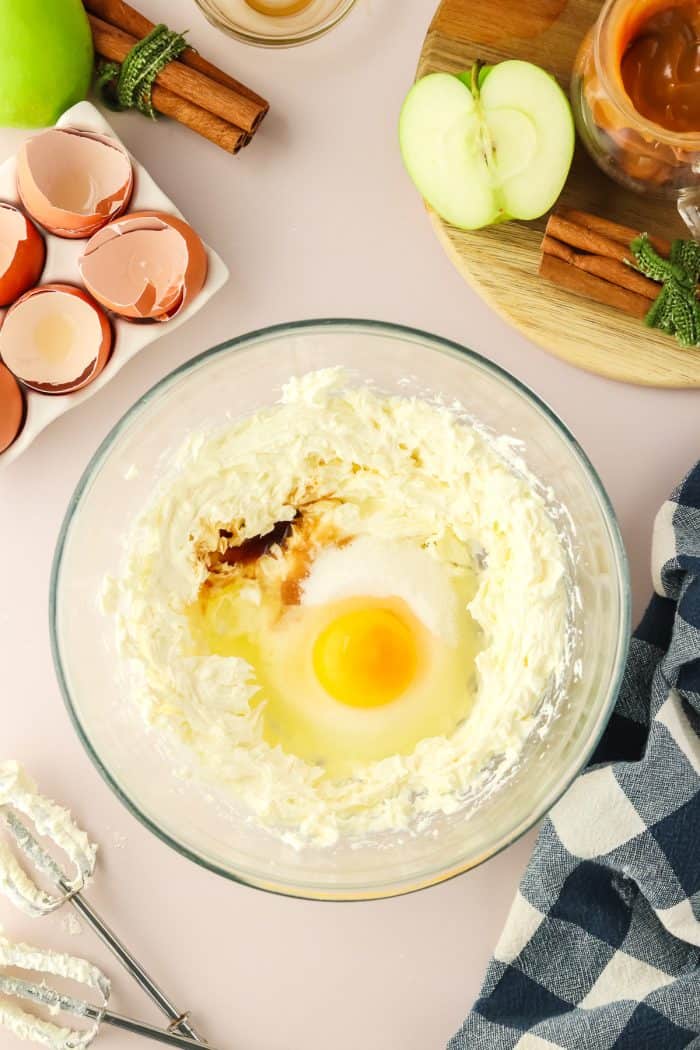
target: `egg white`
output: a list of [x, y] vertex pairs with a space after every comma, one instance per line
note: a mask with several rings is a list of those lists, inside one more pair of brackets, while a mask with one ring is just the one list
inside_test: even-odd
[[[476, 688], [475, 658], [478, 647], [478, 631], [445, 566], [415, 544], [405, 541], [393, 544], [366, 535], [343, 547], [329, 547], [319, 554], [302, 589], [301, 605], [288, 609], [261, 644], [257, 672], [265, 700], [266, 739], [310, 763], [321, 765], [331, 777], [349, 775], [358, 764], [398, 754], [410, 754], [422, 738], [449, 735], [468, 715]], [[401, 696], [382, 706], [363, 708], [340, 703], [323, 688], [313, 668], [314, 645], [321, 632], [346, 611], [366, 611], [378, 607], [390, 609], [409, 626], [418, 654], [418, 671]]]

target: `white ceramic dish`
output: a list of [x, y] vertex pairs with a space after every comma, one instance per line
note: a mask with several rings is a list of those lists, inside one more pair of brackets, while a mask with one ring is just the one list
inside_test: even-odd
[[[115, 336], [113, 353], [105, 369], [92, 384], [74, 393], [65, 395], [46, 395], [26, 391], [27, 416], [23, 430], [10, 448], [0, 455], [0, 469], [19, 457], [51, 422], [94, 394], [112, 379], [128, 361], [153, 342], [189, 320], [228, 280], [229, 272], [223, 261], [212, 249], [205, 245], [208, 257], [208, 272], [205, 284], [199, 295], [172, 320], [161, 324], [136, 324], [111, 316]], [[64, 282], [81, 286], [77, 262], [86, 242], [56, 237], [41, 229], [47, 249], [46, 260], [40, 283]], [[142, 165], [131, 156], [134, 173], [134, 191], [128, 210], [157, 210], [186, 218], [154, 181]], [[120, 141], [111, 126], [91, 103], [81, 102], [67, 111], [57, 122], [58, 127], [73, 127], [106, 135]], [[20, 204], [16, 186], [16, 159], [13, 155], [0, 168], [0, 201]]]

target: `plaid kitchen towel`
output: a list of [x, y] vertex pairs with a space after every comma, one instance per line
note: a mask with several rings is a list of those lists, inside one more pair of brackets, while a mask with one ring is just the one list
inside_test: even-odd
[[657, 514], [653, 546], [654, 596], [633, 638], [623, 684], [613, 716], [591, 763], [547, 818], [474, 1008], [447, 1050], [678, 1050], [689, 1047], [700, 1050], [700, 462]]

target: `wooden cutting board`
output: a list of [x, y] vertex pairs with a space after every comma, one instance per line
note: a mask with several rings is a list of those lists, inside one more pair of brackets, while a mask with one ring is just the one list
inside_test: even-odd
[[[431, 212], [435, 232], [458, 270], [495, 310], [541, 347], [581, 368], [621, 381], [660, 387], [700, 387], [700, 350], [681, 349], [673, 338], [651, 331], [635, 319], [557, 288], [538, 276], [539, 246], [546, 219], [526, 223], [515, 221], [478, 231], [458, 231]], [[470, 67], [476, 57], [491, 63], [510, 58], [525, 58], [550, 70], [566, 90], [579, 44], [601, 10], [601, 0], [442, 0], [425, 39], [418, 67], [418, 76], [437, 71], [459, 72]], [[672, 202], [640, 197], [618, 186], [600, 172], [579, 144], [561, 205], [589, 210], [635, 228], [681, 237], [684, 229]]]

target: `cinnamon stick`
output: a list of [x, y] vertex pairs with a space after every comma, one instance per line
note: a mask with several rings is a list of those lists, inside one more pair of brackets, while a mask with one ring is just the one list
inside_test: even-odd
[[[141, 40], [151, 32], [155, 24], [123, 0], [84, 0], [84, 6], [89, 13]], [[269, 103], [246, 85], [230, 76], [208, 61], [192, 48], [188, 47], [177, 60], [237, 93], [244, 96], [261, 108], [264, 117], [269, 108]]]
[[[247, 132], [253, 133], [266, 113], [259, 104], [195, 70], [176, 61], [168, 64], [155, 79], [158, 85]], [[137, 41], [137, 38], [88, 13], [96, 52], [111, 61], [123, 62]]]
[[[631, 252], [631, 243], [641, 234], [633, 228], [582, 211], [570, 209], [562, 213], [550, 216], [542, 243], [542, 254], [539, 270], [540, 274], [557, 285], [571, 292], [623, 311], [633, 316], [644, 318], [661, 291], [661, 285], [640, 273]], [[649, 236], [649, 240], [659, 255], [669, 257], [672, 245], [666, 238]], [[697, 293], [700, 299], [700, 284]]]
[[[565, 209], [558, 214], [565, 219], [569, 221], [624, 245], [628, 246], [638, 236], [641, 231], [583, 211], [572, 209]], [[650, 243], [660, 255], [666, 257], [670, 256], [671, 246], [670, 241], [658, 236], [649, 235]]]
[[634, 261], [629, 246], [629, 242], [625, 245], [593, 230], [568, 220], [557, 214], [552, 214], [547, 223], [546, 234], [575, 248], [597, 255], [617, 260], [622, 263]]
[[640, 319], [645, 317], [649, 308], [649, 300], [643, 296], [618, 286], [593, 274], [581, 270], [550, 254], [543, 254], [539, 268], [539, 274], [556, 285], [576, 294], [614, 308]]
[[156, 84], [152, 88], [152, 100], [154, 108], [159, 112], [175, 120], [230, 153], [235, 154], [250, 141], [250, 135], [242, 129], [228, 122], [166, 89]]
[[643, 296], [652, 302], [659, 294], [659, 285], [628, 265], [606, 257], [583, 254], [545, 234], [542, 244], [542, 249], [545, 254], [554, 256], [577, 268], [602, 278], [613, 284]]

